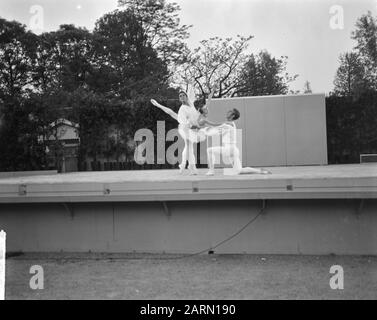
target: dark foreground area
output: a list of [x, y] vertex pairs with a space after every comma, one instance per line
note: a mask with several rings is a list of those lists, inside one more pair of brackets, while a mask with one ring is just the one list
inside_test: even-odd
[[[6, 273], [6, 299], [377, 299], [377, 257], [355, 256], [245, 255], [206, 255], [186, 257], [175, 255], [127, 254], [75, 254], [59, 253], [45, 254], [25, 254], [8, 257]], [[334, 265], [341, 265], [344, 271], [344, 290], [331, 290], [329, 283], [332, 276], [329, 269]], [[44, 290], [31, 290], [29, 283], [32, 276], [29, 269], [34, 265], [42, 266], [44, 274]]]

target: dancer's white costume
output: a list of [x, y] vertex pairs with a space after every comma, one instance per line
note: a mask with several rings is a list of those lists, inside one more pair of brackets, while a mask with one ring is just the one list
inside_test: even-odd
[[189, 168], [192, 174], [196, 174], [196, 162], [194, 152], [194, 144], [205, 139], [205, 134], [204, 136], [202, 132], [199, 136], [199, 130], [192, 130], [191, 127], [195, 126], [199, 127], [198, 122], [200, 115], [199, 111], [194, 107], [193, 100], [195, 99], [195, 95], [193, 87], [189, 86], [187, 94], [188, 105], [182, 104], [178, 112], [178, 114], [169, 108], [163, 106], [158, 103], [152, 99], [151, 102], [162, 110], [168, 114], [173, 118], [179, 122], [178, 131], [183, 139], [185, 144], [184, 149], [182, 153], [182, 161], [179, 167], [180, 167], [181, 173], [186, 166], [187, 159], [189, 163]]
[[200, 120], [199, 122], [200, 113], [196, 109], [186, 105], [182, 105], [179, 110], [178, 114], [172, 110], [166, 107], [159, 105], [158, 107], [168, 114], [173, 118], [179, 122], [179, 127], [181, 136], [185, 139], [189, 140], [193, 143], [198, 143], [205, 140], [209, 136], [219, 135], [220, 132], [217, 128], [219, 127], [211, 127], [211, 126], [198, 129], [191, 129], [192, 126], [201, 127]]
[[232, 170], [227, 171], [230, 175], [259, 173], [265, 174], [270, 173], [266, 170], [262, 169], [257, 169], [249, 167], [242, 167], [242, 163], [240, 159], [240, 154], [239, 150], [237, 146], [237, 131], [236, 126], [234, 122], [230, 123], [226, 123], [221, 126], [217, 128], [213, 128], [221, 131], [222, 139], [222, 146], [217, 146], [211, 147], [207, 149], [207, 153], [209, 170], [207, 175], [213, 175], [214, 173], [215, 157], [221, 155], [227, 164], [232, 164]]
[[229, 160], [233, 167], [233, 171], [229, 174], [271, 173], [263, 169], [256, 169], [248, 167], [243, 168], [241, 163], [239, 150], [236, 144], [236, 138], [237, 130], [234, 122], [230, 124], [226, 123], [220, 126], [206, 127], [198, 129], [191, 129], [191, 127], [202, 127], [200, 119], [201, 114], [197, 111], [192, 102], [193, 100], [189, 98], [188, 101], [189, 105], [182, 104], [179, 110], [178, 114], [172, 110], [159, 104], [154, 100], [151, 100], [151, 102], [179, 122], [178, 132], [182, 137], [184, 139], [185, 145], [182, 155], [182, 162], [180, 166], [181, 172], [184, 168], [188, 159], [190, 170], [196, 170], [196, 164], [193, 144], [204, 140], [209, 136], [222, 135], [222, 146], [219, 146], [208, 148], [207, 153], [208, 151], [209, 170], [208, 175], [214, 175], [214, 163], [216, 155], [221, 155]]
[[197, 142], [190, 138], [191, 134], [189, 133], [192, 131], [190, 128], [197, 120], [199, 116], [199, 112], [195, 108], [194, 106], [182, 104], [178, 112], [177, 116], [177, 120], [179, 124], [178, 131], [181, 136], [184, 140], [185, 144], [184, 149], [182, 153], [182, 161], [180, 167], [182, 171], [186, 165], [187, 159], [189, 163], [189, 170], [196, 170], [196, 162], [194, 152], [194, 143]]

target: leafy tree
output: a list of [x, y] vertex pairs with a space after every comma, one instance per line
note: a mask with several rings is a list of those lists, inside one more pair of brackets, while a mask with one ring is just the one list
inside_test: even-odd
[[185, 42], [184, 42], [189, 36], [188, 30], [189, 30], [191, 26], [180, 24], [179, 14], [180, 8], [176, 3], [170, 3], [165, 0], [119, 0], [118, 2], [119, 6], [124, 8], [133, 13], [140, 25], [144, 35], [150, 46], [157, 51], [160, 58], [171, 67], [172, 65], [183, 62], [189, 51]]
[[25, 92], [26, 89], [31, 85], [33, 80], [31, 73], [34, 64], [35, 56], [35, 44], [37, 36], [30, 32], [26, 31], [25, 26], [15, 21], [9, 21], [0, 18], [0, 100], [7, 96], [14, 97]]
[[[152, 46], [147, 34], [131, 10], [117, 11], [104, 16], [98, 20], [94, 32], [71, 25], [62, 25], [57, 31], [45, 33], [39, 36], [25, 31], [25, 25], [0, 19], [0, 148], [2, 152], [0, 159], [0, 170], [22, 170], [46, 168], [46, 138], [49, 134], [49, 124], [59, 118], [66, 118], [80, 124], [80, 141], [79, 160], [81, 165], [88, 156], [95, 158], [112, 155], [119, 159], [125, 154], [128, 160], [132, 159], [134, 146], [129, 142], [133, 140], [134, 132], [141, 127], [153, 127], [161, 116], [158, 109], [151, 106], [149, 101], [151, 96], [160, 100], [164, 97], [176, 98], [178, 92], [168, 86], [168, 72], [166, 63]], [[58, 145], [55, 151], [61, 151]]]
[[359, 54], [365, 69], [365, 78], [368, 82], [369, 87], [373, 89], [377, 89], [377, 18], [373, 17], [371, 12], [369, 10], [368, 13], [363, 15], [357, 20], [356, 25], [356, 30], [352, 32], [351, 38], [357, 42], [355, 49]]
[[365, 90], [368, 86], [365, 79], [365, 73], [363, 64], [358, 53], [354, 52], [350, 52], [340, 55], [339, 59], [340, 65], [337, 70], [336, 75], [334, 82], [334, 94], [342, 96], [351, 96], [358, 95]]
[[87, 156], [93, 157], [96, 162], [98, 157], [103, 153], [107, 137], [106, 134], [107, 132], [108, 120], [105, 113], [108, 106], [108, 101], [104, 96], [87, 90], [83, 88], [79, 88], [69, 95], [69, 103], [72, 108], [71, 113], [72, 120], [79, 125], [80, 146], [79, 151], [79, 163], [83, 162]]
[[287, 57], [283, 56], [279, 58], [272, 57], [271, 54], [266, 51], [261, 51], [258, 55], [251, 54], [243, 67], [240, 76], [240, 83], [237, 89], [233, 95], [244, 96], [271, 95], [287, 94], [289, 90], [289, 83], [295, 80], [298, 75], [290, 76], [286, 71], [287, 61]]
[[311, 94], [312, 92], [311, 86], [309, 81], [305, 81], [303, 92], [305, 94]]
[[108, 93], [124, 99], [134, 98], [140, 95], [150, 95], [162, 90], [167, 90], [167, 85], [168, 73], [166, 64], [157, 56], [157, 52], [152, 48], [148, 41], [144, 30], [132, 11], [121, 11], [117, 10], [105, 15], [98, 20], [94, 31], [96, 56], [95, 57], [93, 76], [89, 84], [94, 89], [104, 93]]
[[92, 70], [93, 58], [93, 37], [91, 33], [84, 28], [78, 28], [73, 25], [61, 25], [57, 31], [42, 34], [38, 39], [36, 52], [37, 58], [37, 62], [34, 75], [36, 86], [45, 91], [49, 89], [59, 89], [72, 91], [82, 86], [86, 86]]
[[376, 129], [377, 113], [377, 95], [377, 19], [372, 16], [371, 11], [360, 17], [356, 23], [356, 29], [352, 33], [351, 38], [356, 41], [356, 45], [353, 51], [342, 54], [339, 59], [340, 64], [335, 77], [334, 86], [334, 91], [326, 100], [327, 118], [329, 163], [338, 163], [359, 162], [359, 155], [362, 153], [377, 153], [377, 133]]
[[200, 46], [193, 51], [188, 58], [188, 62], [181, 67], [181, 79], [177, 79], [176, 82], [186, 82], [193, 83], [199, 90], [201, 96], [207, 95], [213, 88], [217, 88], [214, 97], [225, 97], [234, 95], [240, 87], [240, 75], [242, 66], [246, 63], [247, 56], [245, 52], [248, 47], [248, 43], [252, 38], [252, 36], [247, 37], [237, 36], [237, 39], [215, 37], [200, 42]]
[[376, 125], [377, 113], [377, 93], [372, 91], [367, 91], [355, 97], [347, 96], [340, 96], [332, 95], [326, 98], [328, 150], [329, 163], [358, 163], [360, 154], [365, 153], [377, 153], [377, 129]]
[[357, 21], [355, 27], [357, 28], [351, 33], [351, 38], [356, 41], [356, 45], [353, 51], [341, 54], [339, 59], [340, 65], [337, 71], [334, 82], [334, 94], [344, 96], [352, 96], [356, 97], [362, 95], [364, 92], [372, 90], [377, 90], [377, 18], [373, 17], [370, 11], [368, 13], [361, 16]]
[[0, 130], [0, 148], [1, 152], [0, 163], [0, 171], [6, 171], [29, 170], [45, 169], [47, 164], [46, 159], [46, 144], [43, 138], [47, 134], [48, 124], [55, 120], [56, 114], [49, 109], [47, 105], [42, 102], [39, 95], [31, 94], [27, 97], [18, 96], [11, 99], [7, 99], [4, 104], [4, 123]]
[[215, 90], [214, 98], [239, 96], [260, 95], [284, 94], [288, 93], [289, 83], [294, 80], [298, 76], [290, 77], [286, 72], [287, 57], [282, 57], [279, 59], [273, 57], [266, 51], [261, 51], [258, 55], [246, 53], [252, 36], [247, 37], [237, 36], [237, 39], [228, 38], [224, 39], [216, 37], [206, 40], [200, 42], [201, 46], [195, 49], [189, 57], [189, 62], [182, 66], [182, 78], [181, 82], [187, 82], [194, 83], [199, 90], [201, 98], [207, 96], [211, 90]]

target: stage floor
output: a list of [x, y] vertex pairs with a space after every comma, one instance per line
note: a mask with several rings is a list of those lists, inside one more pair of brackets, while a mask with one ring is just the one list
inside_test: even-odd
[[170, 201], [193, 200], [224, 200], [247, 199], [322, 199], [357, 198], [377, 198], [377, 164], [354, 164], [346, 165], [276, 167], [266, 168], [271, 171], [271, 175], [252, 174], [235, 176], [223, 175], [223, 169], [217, 169], [215, 176], [209, 177], [205, 175], [206, 169], [199, 170], [199, 176], [189, 176], [187, 172], [182, 175], [176, 170], [112, 171], [92, 172], [81, 172], [51, 175], [40, 175], [5, 178], [0, 178], [0, 203], [57, 202], [88, 202], [117, 201], [121, 202], [138, 201]]

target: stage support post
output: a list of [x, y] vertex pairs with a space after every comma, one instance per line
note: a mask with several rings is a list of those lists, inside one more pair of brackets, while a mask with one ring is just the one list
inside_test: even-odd
[[0, 300], [5, 300], [5, 269], [6, 251], [6, 234], [2, 229], [0, 232]]

